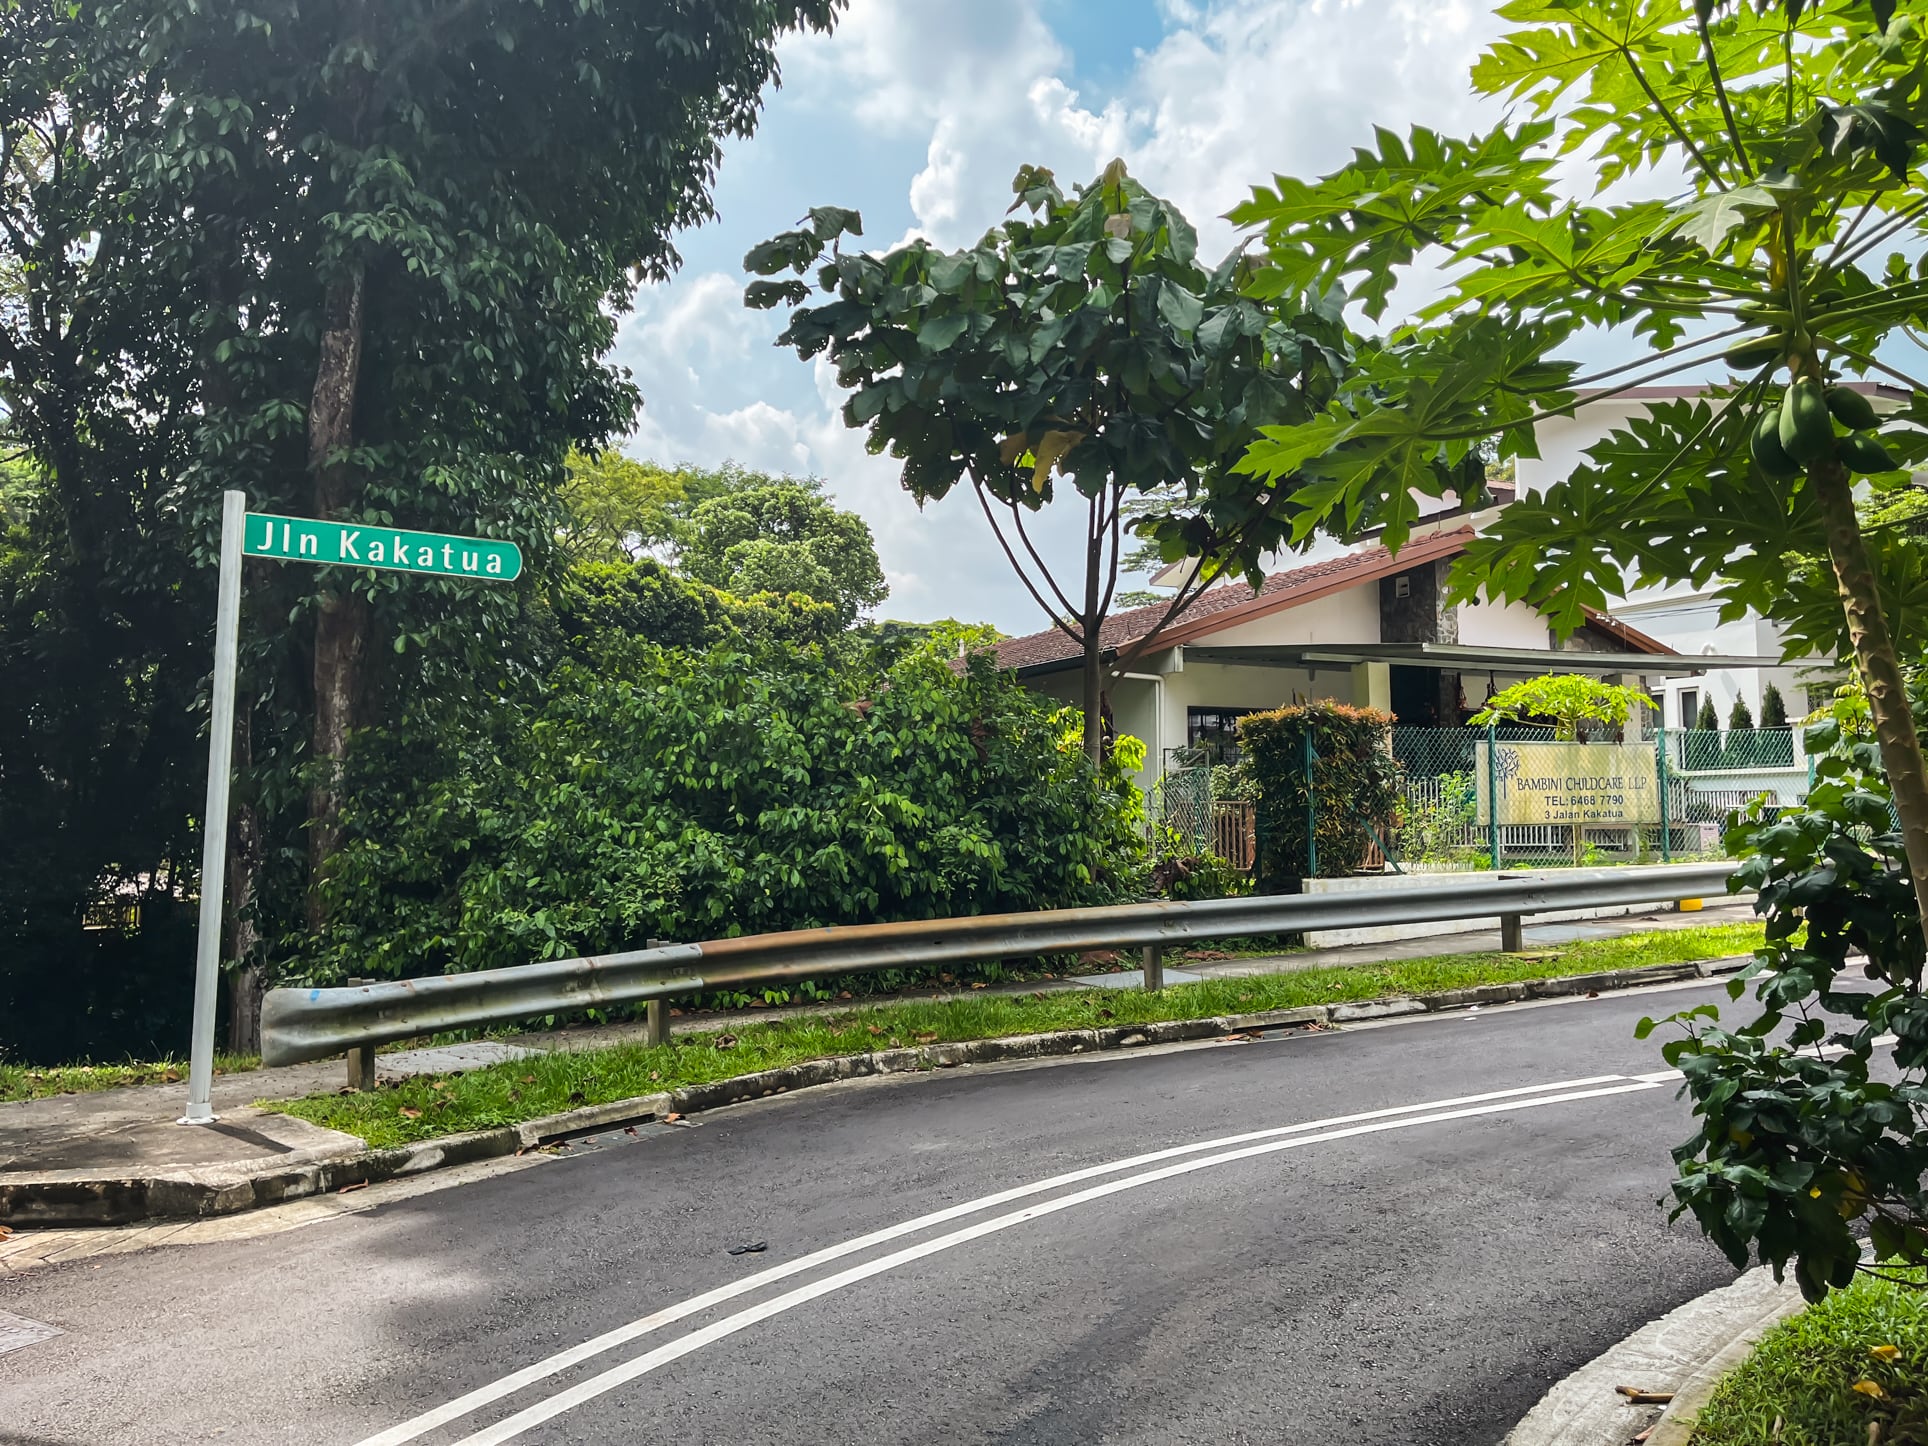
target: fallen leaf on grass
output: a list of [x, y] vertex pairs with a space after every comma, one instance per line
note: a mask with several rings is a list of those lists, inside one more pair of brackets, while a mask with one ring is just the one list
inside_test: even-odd
[[982, 990], [987, 988], [987, 984], [981, 981], [971, 982], [970, 988], [974, 990]]
[[738, 1042], [738, 1037], [732, 1034], [725, 1034], [717, 1035], [714, 1041], [714, 1047], [720, 1050], [734, 1048]]
[[402, 1106], [398, 1112], [405, 1118], [414, 1119], [420, 1118], [423, 1113], [421, 1109], [410, 1106]]
[[850, 1000], [854, 997], [851, 991], [845, 990], [838, 993], [837, 998], [841, 1001], [846, 1001]]
[[653, 1082], [660, 1081], [662, 1077], [660, 1072], [656, 1071], [652, 1071], [649, 1076], [649, 1079]]
[[1108, 1008], [1099, 1010], [1099, 1017], [1107, 1020], [1115, 1018], [1114, 1012]]
[[1886, 1398], [1886, 1392], [1876, 1381], [1864, 1379], [1853, 1384], [1851, 1389], [1855, 1392], [1877, 1400]]
[[448, 1079], [434, 1081], [431, 1085], [431, 1088], [439, 1091], [453, 1087]]
[[927, 1044], [937, 1041], [939, 1037], [938, 1032], [923, 1032], [917, 1033], [914, 1037], [918, 1042]]
[[1046, 992], [1042, 991], [1034, 991], [1031, 996], [1035, 1000], [1043, 1001], [1047, 997]]
[[536, 1076], [533, 1074], [526, 1074], [519, 1077], [519, 1082], [525, 1084], [531, 1084], [536, 1082]]
[[875, 1037], [880, 1037], [886, 1032], [879, 1026], [872, 1024], [867, 1027], [870, 1034]]
[[581, 1090], [571, 1092], [568, 1097], [567, 1102], [572, 1105], [580, 1105], [585, 1103], [586, 1097]]
[[1871, 1348], [1868, 1354], [1883, 1361], [1893, 1361], [1900, 1353], [1900, 1348], [1892, 1344], [1883, 1344]]
[[890, 1048], [902, 1048], [901, 1039], [893, 1036], [889, 1041]]

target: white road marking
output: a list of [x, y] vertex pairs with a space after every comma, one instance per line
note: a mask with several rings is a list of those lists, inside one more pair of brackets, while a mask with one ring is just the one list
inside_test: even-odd
[[[975, 1199], [852, 1239], [666, 1307], [508, 1375], [365, 1440], [357, 1446], [402, 1446], [492, 1403], [647, 1334], [758, 1289], [872, 1247], [983, 1211], [1075, 1184], [1171, 1160], [1183, 1161], [990, 1220], [815, 1282], [691, 1334], [577, 1386], [460, 1443], [469, 1446], [502, 1441], [585, 1400], [769, 1316], [909, 1261], [1109, 1194], [1201, 1169], [1294, 1147], [1402, 1127], [1655, 1088], [1655, 1083], [1606, 1074], [1303, 1122], [1169, 1148], [1063, 1174]], [[1241, 1146], [1199, 1161], [1183, 1158]]]

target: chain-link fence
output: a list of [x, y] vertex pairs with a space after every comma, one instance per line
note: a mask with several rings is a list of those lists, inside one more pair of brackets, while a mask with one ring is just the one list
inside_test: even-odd
[[1400, 771], [1400, 803], [1385, 832], [1390, 854], [1401, 867], [1415, 871], [1483, 870], [1524, 864], [1542, 866], [1646, 863], [1719, 857], [1726, 815], [1762, 794], [1785, 806], [1805, 798], [1809, 772], [1794, 730], [1661, 730], [1651, 737], [1623, 740], [1605, 736], [1560, 741], [1550, 729], [1508, 725], [1484, 729], [1394, 728], [1391, 746]]

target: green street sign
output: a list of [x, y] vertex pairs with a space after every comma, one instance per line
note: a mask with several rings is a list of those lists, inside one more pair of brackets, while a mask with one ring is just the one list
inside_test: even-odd
[[245, 555], [312, 563], [387, 569], [420, 574], [498, 581], [513, 581], [523, 569], [520, 548], [509, 542], [253, 513], [246, 514], [242, 549]]

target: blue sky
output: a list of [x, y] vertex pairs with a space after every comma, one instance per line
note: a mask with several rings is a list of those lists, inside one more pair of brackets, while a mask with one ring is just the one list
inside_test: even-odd
[[1211, 252], [1234, 244], [1223, 213], [1276, 171], [1307, 175], [1338, 165], [1375, 124], [1429, 124], [1458, 134], [1497, 117], [1470, 96], [1465, 73], [1498, 24], [1478, 0], [855, 0], [834, 36], [798, 38], [782, 48], [783, 86], [770, 97], [758, 136], [728, 150], [717, 189], [718, 221], [678, 238], [685, 265], [673, 282], [644, 289], [618, 340], [617, 359], [632, 370], [647, 402], [628, 452], [663, 462], [724, 462], [825, 476], [835, 496], [870, 522], [893, 593], [881, 614], [913, 620], [955, 615], [1026, 633], [1044, 625], [963, 489], [922, 512], [902, 491], [889, 459], [872, 458], [835, 412], [841, 400], [818, 370], [772, 345], [781, 318], [743, 310], [741, 257], [751, 245], [793, 224], [811, 205], [837, 203], [862, 210], [868, 244], [885, 248], [917, 233], [945, 245], [968, 244], [1004, 214], [1015, 169], [1030, 161], [1052, 166], [1066, 183], [1092, 177], [1114, 156], [1192, 216]]

